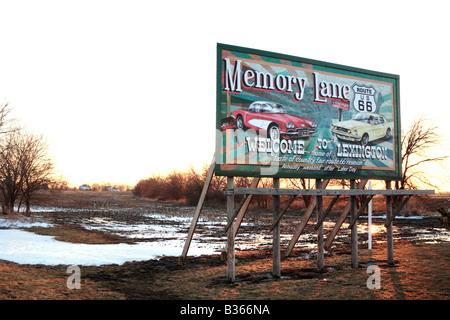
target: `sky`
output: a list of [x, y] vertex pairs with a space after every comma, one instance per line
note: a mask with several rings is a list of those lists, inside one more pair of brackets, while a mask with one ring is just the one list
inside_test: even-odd
[[[46, 135], [59, 174], [74, 185], [97, 182], [123, 183], [132, 185], [154, 173], [164, 174], [173, 169], [184, 170], [191, 164], [198, 168], [211, 161], [214, 151], [216, 88], [216, 44], [221, 43], [269, 51], [371, 70], [400, 75], [401, 114], [402, 128], [407, 128], [416, 117], [423, 113], [438, 126], [444, 140], [450, 140], [448, 85], [450, 70], [448, 38], [450, 27], [447, 5], [445, 1], [315, 1], [157, 1], [115, 0], [41, 1], [0, 0], [0, 103], [9, 103], [15, 118], [30, 131]], [[450, 173], [443, 167], [437, 167], [434, 172], [443, 188], [450, 190]], [[444, 144], [442, 152], [449, 154], [448, 144]]]

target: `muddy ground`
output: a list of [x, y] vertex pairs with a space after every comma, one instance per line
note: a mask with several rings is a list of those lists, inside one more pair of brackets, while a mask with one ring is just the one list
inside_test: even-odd
[[[206, 256], [188, 256], [184, 266], [178, 266], [178, 257], [163, 257], [157, 260], [127, 262], [122, 265], [81, 266], [81, 289], [68, 289], [66, 283], [68, 277], [66, 265], [26, 265], [0, 260], [0, 300], [64, 300], [68, 299], [95, 300], [101, 299], [164, 300], [292, 300], [450, 300], [450, 242], [441, 235], [449, 230], [441, 224], [436, 209], [447, 203], [446, 197], [429, 200], [424, 204], [413, 204], [404, 215], [425, 215], [423, 219], [397, 219], [394, 223], [394, 246], [395, 266], [387, 266], [386, 261], [386, 239], [383, 227], [384, 220], [374, 219], [374, 224], [379, 226], [379, 232], [374, 234], [373, 250], [367, 250], [367, 233], [361, 232], [359, 239], [359, 269], [351, 268], [350, 238], [348, 231], [342, 230], [325, 257], [325, 271], [317, 271], [314, 246], [298, 244], [290, 256], [282, 261], [281, 268], [282, 277], [278, 279], [272, 277], [271, 233], [267, 230], [272, 220], [272, 213], [269, 209], [251, 208], [246, 218], [250, 223], [242, 226], [242, 234], [258, 233], [262, 235], [252, 249], [236, 251], [236, 282], [231, 284], [226, 281], [226, 263], [221, 260], [220, 253]], [[195, 208], [176, 202], [166, 202], [135, 198], [131, 193], [68, 192], [42, 193], [35, 201], [35, 205], [59, 208], [71, 208], [71, 211], [56, 210], [31, 214], [38, 219], [45, 219], [53, 224], [52, 228], [33, 227], [25, 230], [41, 234], [51, 235], [61, 241], [89, 243], [114, 243], [159, 240], [129, 237], [125, 234], [107, 232], [103, 230], [85, 228], [90, 223], [112, 220], [130, 224], [162, 223], [153, 216], [159, 214], [191, 218]], [[300, 202], [288, 211], [281, 223], [281, 233], [287, 235], [282, 242], [282, 251], [304, 211]], [[202, 216], [206, 220], [216, 222], [220, 227], [224, 217], [224, 205], [207, 205]], [[196, 232], [202, 236], [197, 240], [206, 242], [212, 237], [223, 239], [223, 229], [200, 225]], [[371, 274], [367, 274], [367, 267], [374, 264], [380, 268], [381, 289], [368, 289], [367, 281]], [[314, 245], [313, 219], [306, 228], [304, 241]], [[339, 213], [338, 205], [325, 224], [325, 236], [332, 227]], [[382, 212], [383, 202], [374, 205], [375, 215]], [[415, 230], [421, 230], [427, 234], [426, 238], [417, 237]], [[362, 231], [367, 221], [363, 217], [359, 222]], [[172, 220], [164, 223], [176, 225], [178, 221]], [[187, 233], [187, 228], [185, 223], [180, 231]], [[240, 237], [237, 242], [246, 240]]]

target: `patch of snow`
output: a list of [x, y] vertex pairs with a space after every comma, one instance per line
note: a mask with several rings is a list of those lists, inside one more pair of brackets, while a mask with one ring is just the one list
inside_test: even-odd
[[161, 239], [185, 237], [185, 233], [180, 233], [180, 228], [170, 225], [146, 224], [129, 224], [123, 223], [107, 218], [92, 218], [90, 219], [85, 219], [82, 225], [85, 229], [101, 231], [109, 233], [136, 239]]
[[20, 219], [0, 218], [0, 228], [4, 228], [15, 229], [22, 228], [41, 227], [48, 228], [53, 226], [52, 224], [45, 222], [40, 222], [31, 220], [33, 219], [22, 218]]
[[[191, 216], [184, 217], [180, 216], [172, 216], [160, 214], [143, 214], [144, 217], [148, 217], [156, 220], [169, 221], [184, 223], [188, 223], [191, 222], [192, 218]], [[199, 221], [201, 221], [204, 219], [200, 217]]]
[[173, 226], [159, 225], [137, 224], [130, 225], [117, 223], [109, 223], [105, 225], [93, 225], [83, 224], [84, 229], [102, 231], [109, 233], [136, 239], [160, 239], [178, 237], [185, 235], [185, 234], [179, 233], [179, 229]]
[[[180, 256], [184, 245], [184, 240], [169, 240], [162, 242], [142, 242], [135, 244], [80, 244], [58, 241], [51, 236], [38, 235], [30, 232], [13, 229], [11, 230], [0, 230], [0, 259], [6, 260], [21, 264], [68, 265], [89, 265], [122, 264], [128, 261], [142, 261], [152, 259], [157, 259], [163, 256]], [[214, 248], [209, 245], [192, 245], [189, 251], [189, 255], [195, 255], [212, 254], [221, 248]]]
[[[29, 210], [33, 213], [57, 212], [95, 212], [116, 211], [114, 212], [122, 211], [126, 211], [133, 210], [133, 208], [115, 208], [105, 207], [85, 209], [81, 208], [77, 208], [57, 207], [49, 206], [31, 205]], [[26, 211], [26, 207], [23, 204], [20, 208], [16, 205], [15, 204], [14, 210], [17, 212], [23, 213]]]
[[[53, 207], [48, 207], [33, 205], [30, 206], [30, 211], [34, 213], [37, 212], [53, 212], [62, 211], [65, 209], [61, 208]], [[16, 205], [14, 208], [15, 211], [22, 212], [20, 213], [26, 212], [26, 206], [22, 205], [20, 208]]]
[[[421, 215], [417, 216], [395, 216], [395, 219], [415, 220], [420, 220], [429, 217], [431, 217], [431, 215], [429, 216], [424, 216]], [[386, 214], [382, 215], [372, 216], [373, 219], [386, 219]], [[361, 215], [360, 218], [366, 218], [367, 220], [368, 216], [366, 215]]]

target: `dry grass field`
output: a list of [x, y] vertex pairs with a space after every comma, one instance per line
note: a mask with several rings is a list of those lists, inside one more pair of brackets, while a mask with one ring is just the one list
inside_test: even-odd
[[[312, 248], [296, 247], [290, 257], [282, 261], [281, 268], [282, 277], [278, 279], [271, 277], [272, 259], [270, 244], [257, 249], [236, 252], [236, 282], [231, 284], [226, 281], [226, 263], [220, 259], [220, 255], [188, 256], [184, 267], [179, 266], [174, 255], [151, 260], [129, 262], [119, 265], [81, 266], [81, 289], [67, 289], [67, 265], [42, 265], [20, 264], [0, 259], [0, 300], [107, 300], [114, 299], [139, 300], [346, 300], [450, 300], [450, 241], [430, 241], [409, 238], [409, 229], [402, 229], [403, 225], [425, 229], [429, 231], [449, 229], [441, 225], [437, 216], [419, 220], [395, 220], [394, 225], [399, 225], [394, 246], [395, 266], [391, 267], [386, 264], [385, 238], [382, 232], [374, 235], [374, 250], [367, 250], [364, 236], [360, 236], [359, 268], [351, 268], [350, 243], [345, 238], [335, 244], [325, 256], [325, 272], [318, 272]], [[175, 215], [181, 212], [193, 213], [193, 207], [186, 209], [184, 203], [165, 203], [136, 198], [130, 193], [68, 191], [56, 193], [42, 193], [36, 199], [34, 205], [62, 208], [72, 208], [74, 211], [61, 211], [41, 212], [40, 216], [53, 222], [52, 228], [32, 227], [26, 231], [53, 236], [60, 241], [94, 244], [133, 243], [138, 240], [99, 230], [86, 229], [76, 222], [97, 215], [119, 219], [138, 221], [146, 210], [169, 210]], [[410, 202], [407, 214], [433, 215], [438, 207], [446, 205], [447, 197], [437, 197], [418, 203]], [[259, 223], [247, 228], [259, 232], [270, 225], [272, 213], [265, 209], [252, 208], [248, 215]], [[366, 283], [368, 278], [367, 267], [374, 264], [380, 267], [381, 288], [369, 290]], [[299, 219], [298, 209], [293, 208], [282, 221], [282, 233], [290, 233]], [[212, 215], [221, 210], [219, 206], [205, 207], [205, 215]], [[383, 202], [374, 203], [375, 212], [383, 212]], [[339, 211], [338, 207], [329, 220], [335, 219]], [[104, 208], [99, 212], [93, 209]]]

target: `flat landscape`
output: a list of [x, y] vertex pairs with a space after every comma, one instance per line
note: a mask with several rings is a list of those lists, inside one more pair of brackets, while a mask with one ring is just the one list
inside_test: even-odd
[[[31, 215], [0, 216], [0, 300], [63, 300], [70, 299], [93, 300], [103, 299], [192, 300], [324, 300], [410, 300], [450, 300], [450, 233], [437, 210], [450, 204], [449, 198], [445, 195], [429, 198], [419, 202], [411, 200], [406, 209], [394, 222], [394, 249], [395, 267], [386, 264], [386, 237], [383, 199], [374, 198], [373, 227], [373, 250], [367, 250], [367, 216], [361, 216], [358, 222], [359, 238], [359, 269], [351, 268], [350, 234], [345, 222], [329, 251], [325, 252], [325, 271], [319, 272], [316, 267], [315, 216], [311, 219], [290, 256], [281, 262], [281, 278], [272, 278], [272, 235], [269, 229], [273, 216], [271, 210], [252, 206], [244, 219], [236, 240], [236, 282], [231, 284], [226, 281], [226, 263], [220, 258], [227, 239], [223, 230], [226, 223], [225, 204], [207, 204], [203, 210], [184, 266], [178, 266], [178, 257], [182, 251], [195, 208], [180, 202], [167, 202], [134, 197], [131, 192], [56, 191], [42, 191], [34, 199]], [[281, 236], [282, 254], [305, 210], [303, 202], [299, 201], [292, 205], [281, 221]], [[68, 265], [80, 266], [81, 289], [68, 289]], [[367, 281], [371, 274], [367, 272], [370, 265], [378, 265], [380, 272], [380, 289], [368, 289]], [[324, 222], [325, 240], [346, 200], [342, 199]]]

